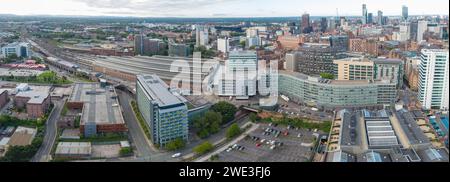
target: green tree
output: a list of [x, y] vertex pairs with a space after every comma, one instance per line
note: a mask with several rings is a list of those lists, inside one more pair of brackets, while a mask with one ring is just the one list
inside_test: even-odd
[[197, 146], [193, 149], [195, 153], [196, 153], [200, 155], [204, 154], [212, 150], [215, 147], [209, 142], [207, 141]]
[[325, 79], [334, 79], [334, 75], [330, 73], [321, 73], [320, 76]]
[[260, 118], [256, 115], [258, 114], [252, 113], [251, 114], [250, 112], [249, 117], [252, 122], [255, 122], [259, 120]]
[[[220, 113], [222, 116], [224, 123], [227, 123], [233, 120], [236, 113], [238, 109], [232, 104], [229, 103], [224, 101], [221, 101], [216, 104], [214, 104], [211, 108], [212, 111]], [[222, 122], [221, 124], [223, 124]]]
[[229, 139], [233, 138], [241, 133], [241, 130], [239, 126], [237, 126], [239, 125], [235, 123], [233, 124], [228, 128], [226, 133], [226, 137]]
[[197, 135], [201, 138], [205, 138], [212, 134], [216, 133], [219, 131], [220, 127], [220, 123], [222, 122], [222, 118], [221, 114], [216, 112], [210, 111], [209, 111], [205, 113], [203, 117], [199, 117], [195, 118], [193, 123], [194, 127], [198, 130]]
[[246, 46], [246, 41], [242, 41], [239, 43], [242, 48], [245, 48]]
[[128, 156], [132, 154], [132, 150], [131, 147], [124, 147], [120, 149], [119, 154], [121, 156]]
[[186, 143], [185, 142], [182, 138], [178, 138], [166, 144], [166, 146], [165, 146], [167, 150], [172, 151], [177, 150], [183, 148], [184, 148]]

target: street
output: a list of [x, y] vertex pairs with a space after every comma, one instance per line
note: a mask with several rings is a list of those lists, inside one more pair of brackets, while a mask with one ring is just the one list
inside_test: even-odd
[[57, 121], [64, 106], [65, 100], [66, 99], [62, 99], [55, 102], [53, 111], [50, 114], [46, 123], [45, 135], [41, 146], [38, 151], [35, 155], [31, 160], [31, 162], [47, 162], [52, 159], [50, 154], [56, 139], [57, 135]]

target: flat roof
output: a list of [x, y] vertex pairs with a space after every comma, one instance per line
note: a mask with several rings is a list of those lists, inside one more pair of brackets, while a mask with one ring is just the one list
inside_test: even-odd
[[83, 107], [82, 116], [82, 125], [85, 122], [94, 122], [97, 124], [120, 124], [124, 123], [123, 117], [121, 111], [115, 90], [113, 87], [108, 87], [102, 88], [99, 83], [76, 83], [73, 88], [72, 94], [69, 99], [69, 102], [80, 102], [84, 103]]
[[[180, 73], [178, 71], [174, 72], [170, 72], [171, 65], [177, 66], [181, 68], [188, 63], [190, 70], [195, 69], [202, 69], [193, 64], [193, 58], [167, 57], [169, 56], [154, 56], [150, 57], [146, 56], [132, 56], [134, 57], [126, 56], [122, 57], [112, 56], [102, 56], [94, 59], [94, 65], [107, 68], [134, 75], [145, 74], [155, 74], [164, 80], [170, 80]], [[206, 73], [199, 73], [191, 71], [193, 75], [201, 75], [202, 78], [208, 74]], [[202, 60], [203, 63], [206, 60]]]
[[175, 105], [178, 104], [182, 104], [186, 102], [186, 99], [185, 99], [181, 96], [171, 92], [169, 86], [162, 81], [158, 76], [154, 75], [137, 75], [138, 82], [142, 83], [142, 84], [145, 90], [155, 102], [157, 102], [160, 107], [165, 106]]
[[399, 59], [392, 59], [380, 58], [376, 58], [371, 60], [376, 64], [399, 64], [403, 63], [403, 61]]
[[64, 155], [90, 155], [92, 150], [90, 142], [59, 142], [56, 149], [55, 154]]
[[33, 104], [42, 104], [49, 96], [49, 92], [41, 91], [30, 90], [28, 91], [21, 91], [16, 94], [16, 97], [26, 97], [31, 99], [26, 103]]
[[418, 125], [412, 113], [408, 111], [399, 111], [395, 113], [400, 124], [410, 143], [414, 145], [415, 144], [430, 144], [430, 140], [424, 134]]
[[346, 110], [342, 110], [344, 111], [341, 111], [342, 115], [341, 119], [342, 121], [340, 135], [340, 145], [345, 146], [351, 146], [358, 145], [357, 142], [357, 138], [360, 135], [358, 130], [357, 129], [357, 123], [358, 113], [356, 112], [351, 112]]
[[280, 75], [286, 75], [294, 77], [299, 79], [304, 80], [311, 82], [322, 84], [336, 85], [343, 86], [348, 86], [363, 85], [382, 84], [396, 84], [385, 80], [377, 80], [373, 81], [367, 80], [333, 80], [325, 79], [318, 77], [308, 76], [308, 75], [297, 72], [286, 71], [284, 70], [280, 70], [278, 71]]
[[37, 130], [32, 128], [28, 128], [20, 126], [15, 130], [8, 143], [8, 145], [15, 146], [23, 146], [30, 145], [32, 142], [37, 132]]

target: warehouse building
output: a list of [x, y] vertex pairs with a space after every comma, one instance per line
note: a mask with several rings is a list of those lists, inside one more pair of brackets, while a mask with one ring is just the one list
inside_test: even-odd
[[98, 83], [77, 83], [74, 87], [71, 95], [67, 103], [68, 108], [81, 110], [80, 128], [80, 132], [84, 134], [85, 137], [94, 136], [98, 133], [117, 132], [126, 132], [127, 128], [124, 121], [121, 108], [117, 99], [117, 95], [113, 87], [103, 87]]

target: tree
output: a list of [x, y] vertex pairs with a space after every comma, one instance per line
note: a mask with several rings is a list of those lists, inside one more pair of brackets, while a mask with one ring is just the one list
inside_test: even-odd
[[239, 43], [242, 48], [245, 48], [246, 46], [246, 41], [242, 41]]
[[193, 149], [195, 153], [196, 153], [200, 155], [204, 154], [212, 150], [215, 147], [209, 142], [207, 141], [197, 146]]
[[260, 118], [256, 115], [258, 114], [252, 113], [251, 114], [250, 112], [249, 117], [252, 122], [255, 122], [259, 120]]
[[195, 118], [193, 123], [195, 128], [198, 130], [197, 135], [201, 138], [205, 138], [212, 134], [216, 133], [219, 131], [220, 127], [220, 123], [222, 122], [222, 118], [221, 114], [216, 112], [210, 111], [209, 111], [205, 113], [203, 117], [199, 117]]
[[334, 79], [334, 75], [329, 73], [321, 73], [320, 76], [325, 79]]
[[[227, 123], [233, 120], [236, 113], [238, 109], [234, 105], [224, 101], [221, 101], [216, 104], [214, 104], [211, 108], [212, 111], [220, 113], [222, 116], [224, 123]], [[223, 124], [222, 122], [221, 124]]]
[[124, 147], [122, 148], [121, 148], [119, 152], [120, 156], [127, 156], [131, 154], [132, 154], [132, 150], [131, 147]]
[[44, 72], [37, 77], [37, 80], [41, 82], [47, 82], [51, 83], [56, 80], [56, 76], [57, 77], [55, 72], [51, 71], [48, 71]]
[[227, 129], [226, 136], [229, 140], [230, 139], [240, 134], [241, 132], [241, 130], [239, 126], [237, 126], [239, 125], [235, 123], [233, 124]]
[[166, 146], [165, 146], [167, 150], [172, 151], [177, 150], [183, 148], [184, 148], [186, 143], [185, 142], [182, 138], [178, 138], [174, 140], [173, 140], [166, 144]]

